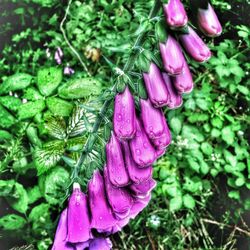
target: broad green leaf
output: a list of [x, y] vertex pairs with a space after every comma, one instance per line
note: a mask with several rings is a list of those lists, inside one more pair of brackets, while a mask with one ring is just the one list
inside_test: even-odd
[[220, 129], [223, 127], [223, 121], [217, 116], [216, 116], [212, 118], [211, 121], [212, 126], [217, 128]]
[[1, 96], [0, 99], [0, 103], [6, 108], [10, 110], [15, 112], [16, 111], [17, 111], [19, 107], [22, 103], [21, 100], [13, 96]]
[[211, 136], [215, 138], [217, 138], [221, 135], [221, 131], [215, 128], [214, 127], [211, 131]]
[[172, 210], [172, 212], [180, 210], [182, 207], [183, 202], [182, 200], [182, 196], [176, 196], [178, 197], [171, 198], [169, 204], [169, 208], [171, 212]]
[[185, 178], [184, 176], [185, 182], [183, 185], [183, 188], [188, 191], [192, 193], [195, 193], [202, 190], [202, 183], [200, 178], [196, 176], [192, 178], [191, 178], [187, 176]]
[[0, 228], [3, 228], [5, 230], [17, 230], [23, 228], [26, 223], [26, 220], [22, 217], [15, 214], [9, 214], [0, 218]]
[[42, 99], [43, 97], [36, 88], [32, 87], [30, 87], [26, 89], [24, 93], [23, 98], [28, 99], [26, 100], [34, 101]]
[[237, 85], [237, 89], [243, 94], [247, 96], [249, 95], [249, 89], [246, 87], [241, 85]]
[[183, 137], [188, 139], [189, 140], [197, 140], [195, 141], [200, 142], [204, 141], [204, 137], [202, 133], [201, 134], [197, 127], [192, 126], [184, 125], [182, 129], [182, 135]]
[[196, 104], [194, 99], [191, 98], [187, 100], [184, 102], [185, 109], [188, 110], [193, 110], [194, 111], [196, 107]]
[[41, 69], [38, 71], [37, 80], [37, 84], [38, 88], [40, 91], [44, 96], [48, 96], [52, 94], [54, 92], [61, 82], [63, 77], [62, 73], [62, 69], [57, 67], [48, 67], [50, 68], [45, 68]]
[[194, 113], [189, 116], [188, 117], [188, 121], [191, 123], [203, 122], [208, 120], [209, 118], [210, 117], [206, 114], [202, 113]]
[[35, 202], [42, 197], [42, 196], [41, 192], [38, 186], [34, 186], [33, 188], [29, 188], [27, 191], [28, 196], [29, 200], [29, 204], [31, 204]]
[[9, 141], [9, 140], [13, 139], [12, 133], [11, 135], [8, 131], [2, 130], [0, 130], [0, 141], [4, 141], [5, 140]]
[[176, 117], [173, 117], [169, 122], [169, 124], [171, 128], [171, 130], [175, 133], [173, 134], [178, 135], [181, 131], [182, 126], [182, 122], [180, 118]]
[[27, 193], [22, 184], [16, 183], [15, 184], [15, 194], [11, 197], [6, 197], [6, 199], [10, 205], [10, 206], [16, 210], [21, 213], [25, 213], [27, 211], [28, 207], [28, 197]]
[[35, 222], [41, 220], [42, 217], [45, 217], [49, 215], [49, 208], [50, 208], [49, 204], [43, 203], [40, 204], [32, 209], [28, 217], [30, 221]]
[[195, 206], [195, 202], [194, 198], [190, 195], [189, 194], [185, 194], [183, 197], [183, 203], [185, 207], [189, 209], [193, 209]]
[[5, 94], [9, 92], [10, 91], [14, 91], [24, 89], [30, 85], [32, 80], [32, 76], [28, 74], [22, 73], [18, 73], [8, 77], [0, 86], [0, 94]]
[[191, 169], [198, 173], [199, 173], [200, 168], [200, 164], [193, 158], [188, 158], [188, 162]]
[[230, 191], [228, 194], [229, 197], [236, 200], [240, 200], [240, 194], [238, 190], [232, 190], [234, 191]]
[[0, 180], [0, 196], [3, 197], [9, 196], [14, 194], [15, 181], [13, 180]]
[[65, 84], [60, 87], [58, 91], [60, 97], [66, 99], [75, 99], [87, 97], [91, 95], [98, 95], [100, 94], [102, 90], [102, 86], [100, 82], [96, 79], [92, 78], [84, 78], [80, 79], [74, 79], [69, 81]]
[[213, 147], [207, 142], [203, 142], [201, 145], [201, 149], [203, 153], [207, 155], [211, 155], [213, 152]]
[[38, 101], [30, 102], [26, 103], [21, 105], [18, 110], [18, 118], [21, 120], [34, 117], [34, 116], [42, 111], [45, 107], [45, 102], [42, 100], [36, 100]]
[[52, 205], [60, 204], [60, 203], [65, 195], [67, 186], [68, 186], [70, 180], [70, 176], [68, 172], [68, 171], [61, 167], [54, 167], [49, 173], [46, 177], [45, 179], [44, 194], [43, 194], [46, 200], [49, 204], [54, 204]]
[[51, 112], [53, 115], [58, 116], [69, 116], [71, 114], [73, 107], [73, 105], [71, 103], [56, 97], [48, 97], [46, 100], [46, 104], [48, 108]]
[[200, 172], [204, 175], [208, 174], [209, 170], [209, 165], [204, 161], [202, 161], [200, 165]]
[[226, 160], [226, 162], [234, 167], [235, 167], [237, 163], [237, 159], [232, 153], [227, 150], [224, 150], [223, 152], [225, 160]]
[[229, 126], [225, 127], [222, 130], [222, 138], [228, 145], [232, 145], [234, 143], [235, 139], [235, 134], [231, 127]]
[[196, 103], [199, 108], [204, 111], [208, 110], [209, 108], [209, 104], [206, 99], [198, 98], [200, 99], [196, 99]]
[[0, 104], [0, 127], [7, 128], [8, 128], [15, 124], [16, 122], [16, 120], [14, 116], [10, 113]]

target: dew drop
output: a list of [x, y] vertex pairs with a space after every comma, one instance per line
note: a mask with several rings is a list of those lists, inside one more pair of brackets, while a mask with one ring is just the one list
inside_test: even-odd
[[99, 219], [102, 220], [102, 216], [100, 216]]
[[136, 149], [136, 154], [139, 155], [141, 154], [141, 151], [138, 149]]

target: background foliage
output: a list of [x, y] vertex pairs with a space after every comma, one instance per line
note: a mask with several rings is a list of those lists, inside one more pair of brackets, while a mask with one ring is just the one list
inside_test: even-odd
[[[78, 159], [80, 151], [85, 143], [97, 115], [104, 100], [113, 97], [112, 87], [117, 77], [115, 67], [123, 67], [131, 51], [132, 42], [146, 28], [143, 21], [147, 17], [153, 1], [75, 1], [71, 1], [68, 17], [64, 19], [68, 6], [66, 1], [35, 0], [11, 1], [1, 0], [0, 29], [0, 156], [1, 160], [0, 167], [0, 213], [0, 244], [5, 250], [17, 246], [27, 245], [20, 249], [48, 249], [52, 241], [58, 215], [68, 195], [72, 164]], [[249, 91], [247, 79], [249, 78], [249, 63], [247, 62], [250, 32], [247, 14], [250, 10], [249, 3], [242, 1], [228, 1], [212, 0], [224, 27], [224, 33], [219, 39], [207, 40], [213, 52], [213, 58], [207, 63], [201, 65], [191, 61], [192, 71], [196, 80], [196, 87], [192, 93], [185, 96], [184, 105], [181, 109], [165, 112], [173, 135], [173, 142], [165, 156], [157, 162], [154, 168], [154, 175], [158, 182], [153, 199], [148, 208], [120, 233], [113, 236], [114, 249], [248, 249], [250, 233], [250, 202], [249, 195], [250, 183], [249, 138]], [[111, 127], [112, 107], [110, 107], [102, 127], [98, 134], [98, 140], [90, 154], [81, 172], [81, 182], [84, 187], [94, 168], [101, 168], [104, 160], [103, 148]], [[145, 46], [158, 54], [155, 37], [150, 35]], [[53, 56], [58, 47], [62, 48], [64, 54], [61, 66], [57, 64]], [[63, 69], [68, 65], [76, 72], [71, 76], [63, 75]], [[136, 66], [131, 73], [133, 80], [139, 83]]]

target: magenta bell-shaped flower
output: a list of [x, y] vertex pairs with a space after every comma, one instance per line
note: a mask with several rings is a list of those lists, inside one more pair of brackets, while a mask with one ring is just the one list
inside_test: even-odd
[[99, 237], [101, 238], [96, 238], [90, 242], [89, 249], [90, 250], [110, 250], [112, 247], [112, 243], [110, 239], [108, 238], [103, 238]]
[[[158, 149], [162, 149], [168, 147], [171, 142], [171, 134], [165, 118], [163, 115], [164, 118], [163, 119], [164, 131], [161, 136], [158, 137], [154, 139], [152, 139], [152, 144]], [[159, 152], [158, 153], [159, 155]]]
[[177, 28], [182, 27], [186, 25], [188, 21], [188, 18], [185, 10], [183, 5], [180, 0], [168, 0], [168, 3], [163, 5], [164, 12], [167, 24], [172, 28]]
[[88, 186], [88, 190], [89, 204], [91, 212], [91, 227], [96, 229], [98, 230], [107, 231], [111, 229], [115, 225], [117, 221], [113, 215], [113, 214], [110, 207], [109, 206], [105, 192], [104, 180], [99, 171], [95, 171], [91, 180], [89, 181]]
[[119, 94], [116, 95], [115, 99], [114, 110], [114, 114], [113, 121], [114, 131], [117, 137], [121, 139], [130, 139], [134, 137], [136, 131], [135, 118], [136, 120], [134, 101], [133, 97], [130, 92], [128, 87], [126, 87], [123, 93]]
[[136, 164], [143, 168], [152, 165], [152, 164], [155, 160], [156, 159], [155, 150], [151, 144], [145, 132], [139, 119], [137, 119], [136, 123], [137, 131], [135, 136], [131, 141], [130, 139], [129, 144], [132, 156]]
[[222, 32], [222, 27], [215, 12], [213, 8], [210, 4], [208, 4], [208, 8], [206, 9], [199, 8], [198, 11], [197, 16], [198, 24], [202, 32], [206, 35], [212, 37], [219, 36]]
[[194, 85], [192, 75], [187, 64], [188, 63], [184, 63], [184, 69], [182, 74], [176, 76], [171, 79], [174, 86], [180, 94], [186, 93], [190, 93], [192, 90]]
[[112, 133], [111, 136], [109, 143], [106, 144], [106, 150], [107, 166], [109, 177], [110, 180], [113, 185], [117, 187], [122, 187], [128, 185], [130, 180], [124, 163], [123, 156], [120, 143], [116, 137], [114, 133]]
[[151, 178], [141, 183], [137, 184], [134, 183], [129, 186], [130, 189], [136, 197], [140, 198], [144, 198], [149, 195], [152, 190], [153, 190], [156, 185], [156, 181], [153, 179]]
[[122, 144], [123, 151], [125, 163], [129, 176], [132, 182], [139, 184], [140, 183], [147, 180], [152, 176], [152, 172], [153, 170], [152, 166], [149, 166], [145, 168], [139, 168], [139, 167], [135, 162], [132, 157], [128, 143], [128, 142], [123, 141]]
[[53, 250], [74, 250], [74, 247], [67, 243], [66, 239], [68, 230], [67, 227], [67, 214], [68, 212], [66, 208], [61, 214], [57, 228], [53, 244], [52, 249]]
[[143, 198], [139, 198], [137, 197], [135, 201], [133, 206], [132, 206], [130, 214], [130, 218], [134, 219], [148, 204], [151, 199], [151, 194], [147, 195], [147, 196]]
[[163, 133], [165, 128], [164, 127], [165, 118], [163, 113], [161, 109], [154, 108], [152, 104], [149, 99], [147, 100], [140, 99], [141, 115], [141, 120], [145, 131], [148, 137], [148, 138], [153, 139], [160, 137]]
[[188, 33], [182, 34], [179, 37], [182, 44], [187, 52], [192, 58], [198, 62], [204, 62], [208, 60], [211, 56], [211, 52], [207, 46], [194, 30], [190, 27], [188, 27]]
[[81, 191], [80, 186], [78, 183], [74, 183], [73, 190], [73, 192], [69, 199], [68, 210], [68, 228], [67, 241], [71, 243], [85, 242], [86, 241], [90, 239], [91, 235], [89, 214], [87, 200], [87, 196], [83, 193]]
[[168, 101], [169, 94], [159, 69], [154, 63], [151, 63], [149, 68], [149, 72], [147, 73], [143, 73], [144, 82], [146, 87], [149, 98], [155, 107], [162, 107], [167, 105]]
[[113, 186], [109, 179], [107, 167], [105, 166], [103, 171], [105, 184], [106, 192], [109, 203], [115, 215], [119, 216], [117, 217], [119, 218], [123, 217], [123, 218], [128, 216], [130, 210], [133, 204], [133, 198], [125, 188], [120, 188]]
[[177, 108], [181, 106], [183, 102], [182, 95], [177, 92], [173, 84], [169, 75], [163, 72], [162, 75], [166, 85], [168, 89], [169, 95], [169, 100], [167, 105], [169, 109], [173, 109]]
[[164, 68], [168, 74], [173, 75], [177, 75], [183, 72], [183, 66], [185, 59], [183, 55], [182, 50], [178, 42], [170, 35], [168, 35], [165, 43], [161, 43], [161, 41], [159, 45]]

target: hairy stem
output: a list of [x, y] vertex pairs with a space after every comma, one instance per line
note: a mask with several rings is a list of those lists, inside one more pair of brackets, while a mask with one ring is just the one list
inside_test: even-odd
[[[101, 126], [103, 119], [104, 118], [109, 107], [113, 101], [113, 97], [112, 99], [107, 99], [104, 103], [99, 113], [93, 126], [93, 128], [89, 136], [85, 145], [84, 146], [78, 161], [75, 167], [71, 178], [74, 179], [78, 177], [80, 169], [89, 152], [91, 152], [92, 149], [97, 137], [96, 135], [100, 126]], [[123, 72], [129, 72], [133, 67], [135, 63], [137, 57], [139, 53], [135, 50], [133, 49], [129, 58], [123, 69]], [[161, 6], [161, 2], [160, 0], [156, 0], [154, 6], [153, 6], [149, 15], [149, 20], [153, 19], [157, 14], [159, 11]], [[141, 47], [146, 36], [147, 32], [148, 31], [145, 31], [140, 34], [137, 38], [134, 44], [133, 48]], [[116, 92], [116, 87], [117, 83], [112, 87], [112, 91]]]

